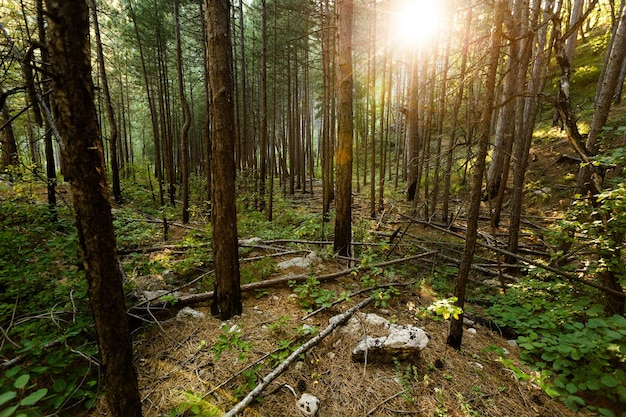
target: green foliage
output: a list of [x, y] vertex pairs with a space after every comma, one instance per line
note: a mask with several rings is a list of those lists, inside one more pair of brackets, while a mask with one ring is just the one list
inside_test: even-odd
[[553, 277], [552, 281], [546, 282], [530, 278], [513, 285], [506, 294], [492, 299], [494, 305], [488, 309], [488, 314], [501, 324], [513, 327], [521, 335], [518, 339], [522, 360], [537, 367], [542, 373], [540, 384], [549, 395], [560, 398], [573, 410], [586, 405], [583, 398], [588, 393], [606, 398], [612, 402], [626, 404], [626, 319], [622, 316], [602, 317], [602, 306], [594, 302], [594, 294], [574, 293], [568, 284]]
[[184, 392], [184, 398], [179, 405], [170, 411], [169, 417], [189, 417], [193, 416], [200, 417], [217, 417], [223, 415], [224, 413], [220, 408], [206, 400], [202, 396], [191, 391]]
[[595, 65], [587, 65], [579, 67], [572, 73], [571, 78], [572, 85], [577, 86], [583, 86], [590, 84], [596, 84], [599, 77], [599, 68]]
[[5, 330], [6, 341], [2, 349], [3, 357], [17, 361], [0, 376], [0, 415], [21, 415], [32, 416], [50, 413], [67, 416], [67, 409], [82, 403], [88, 407], [93, 406], [98, 392], [97, 376], [91, 360], [97, 353], [87, 298], [86, 282], [84, 278], [77, 235], [66, 210], [58, 208], [56, 223], [45, 205], [29, 203], [20, 198], [0, 204], [0, 320], [0, 324]]
[[406, 364], [403, 370], [403, 364], [394, 358], [394, 372], [396, 380], [402, 385], [403, 389], [402, 398], [406, 401], [412, 403], [416, 400], [411, 394], [413, 384], [419, 384], [420, 382], [418, 367], [410, 363]]
[[248, 352], [252, 347], [252, 343], [244, 340], [240, 329], [237, 325], [230, 328], [225, 325], [222, 328], [222, 332], [219, 337], [217, 342], [213, 346], [211, 350], [214, 355], [215, 360], [219, 359], [224, 351], [231, 351], [235, 350], [240, 351], [236, 359], [240, 362], [245, 361]]
[[336, 292], [322, 288], [318, 279], [314, 276], [310, 276], [305, 282], [298, 284], [292, 281], [289, 282], [289, 286], [293, 288], [294, 291], [298, 296], [299, 301], [302, 308], [308, 311], [312, 311], [315, 307], [330, 307], [337, 298]]
[[459, 300], [455, 297], [450, 297], [436, 300], [427, 307], [425, 308], [417, 308], [413, 303], [409, 303], [408, 306], [409, 311], [414, 311], [415, 314], [422, 317], [430, 317], [434, 319], [444, 318], [442, 320], [447, 320], [451, 317], [458, 319], [463, 310], [455, 304]]
[[265, 257], [262, 259], [254, 262], [242, 263], [240, 269], [241, 283], [244, 284], [254, 282], [262, 281], [268, 278], [272, 274], [277, 271], [277, 265], [275, 260], [270, 257]]

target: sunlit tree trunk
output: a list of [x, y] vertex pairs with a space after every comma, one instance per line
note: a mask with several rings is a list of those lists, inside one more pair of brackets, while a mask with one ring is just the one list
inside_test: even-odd
[[105, 173], [102, 140], [97, 121], [90, 61], [88, 10], [85, 0], [67, 0], [61, 1], [47, 0], [49, 42], [54, 98], [59, 117], [57, 126], [62, 139], [61, 151], [65, 162], [65, 175], [69, 182], [79, 239], [83, 254], [83, 263], [88, 286], [89, 301], [94, 318], [109, 412], [114, 417], [141, 417], [141, 404], [132, 356], [132, 346], [122, 287], [122, 275], [117, 254], [109, 194]]
[[89, 1], [94, 29], [98, 59], [99, 72], [102, 84], [102, 89], [104, 96], [104, 102], [105, 112], [109, 127], [109, 158], [111, 174], [113, 197], [118, 204], [122, 202], [119, 170], [118, 155], [119, 130], [116, 121], [109, 86], [102, 43], [98, 18], [97, 6], [95, 0]]
[[352, 49], [353, 0], [337, 0], [337, 43], [338, 47], [337, 66], [338, 94], [338, 144], [336, 153], [337, 175], [337, 212], [335, 224], [334, 250], [341, 256], [351, 256], [352, 218], [351, 196], [352, 192], [352, 180], [353, 100], [352, 96], [353, 86]]

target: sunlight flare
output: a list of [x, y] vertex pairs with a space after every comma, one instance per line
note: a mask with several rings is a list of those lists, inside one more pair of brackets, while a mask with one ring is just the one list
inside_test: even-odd
[[408, 46], [420, 44], [431, 40], [438, 31], [442, 28], [446, 13], [445, 8], [445, 1], [439, 0], [400, 0], [394, 13], [394, 21], [392, 28], [398, 41]]

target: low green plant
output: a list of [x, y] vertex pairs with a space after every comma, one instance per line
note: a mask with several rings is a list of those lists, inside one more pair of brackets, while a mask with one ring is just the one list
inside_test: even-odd
[[394, 358], [394, 369], [395, 379], [401, 384], [403, 388], [402, 397], [405, 401], [412, 403], [416, 400], [411, 394], [412, 389], [414, 383], [419, 385], [420, 381], [418, 369], [415, 365], [409, 363], [404, 366], [401, 362]]
[[289, 282], [289, 286], [293, 288], [294, 291], [298, 296], [299, 301], [302, 308], [308, 311], [310, 311], [317, 307], [330, 307], [333, 301], [337, 299], [337, 295], [336, 292], [321, 287], [319, 280], [314, 276], [309, 276], [305, 282], [298, 284], [292, 281]]
[[[500, 324], [513, 327], [519, 335], [518, 343], [522, 351], [520, 356], [523, 361], [536, 367], [542, 375], [538, 382], [550, 396], [559, 398], [574, 410], [587, 406], [585, 399], [590, 394], [603, 397], [616, 404], [626, 404], [626, 318], [618, 315], [607, 317], [602, 315], [603, 307], [595, 302], [596, 297], [590, 294], [572, 292], [571, 285], [553, 277], [548, 282], [531, 277], [511, 286], [506, 294], [493, 298], [494, 304], [486, 312]], [[534, 275], [546, 276], [545, 271]], [[502, 363], [507, 366], [503, 358]]]
[[253, 347], [252, 343], [244, 340], [241, 330], [238, 326], [229, 327], [223, 324], [221, 334], [219, 335], [218, 340], [213, 346], [211, 350], [214, 355], [214, 359], [218, 360], [225, 351], [240, 351], [236, 359], [240, 362], [245, 361], [248, 351]]
[[169, 417], [195, 416], [198, 417], [217, 417], [223, 415], [224, 413], [220, 408], [206, 400], [202, 396], [191, 391], [188, 391], [183, 394], [183, 399], [179, 405], [178, 405], [169, 412]]

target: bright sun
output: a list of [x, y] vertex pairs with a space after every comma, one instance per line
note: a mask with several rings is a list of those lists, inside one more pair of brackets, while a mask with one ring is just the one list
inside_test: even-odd
[[445, 13], [444, 7], [445, 1], [441, 0], [399, 0], [395, 14], [395, 21], [392, 27], [398, 38], [404, 43], [408, 45], [413, 45], [426, 42], [441, 28]]

